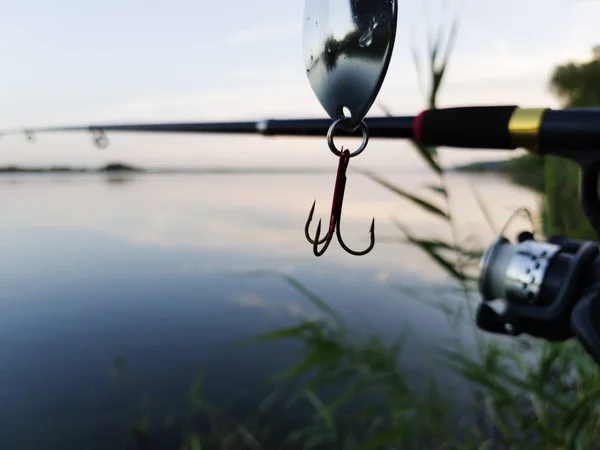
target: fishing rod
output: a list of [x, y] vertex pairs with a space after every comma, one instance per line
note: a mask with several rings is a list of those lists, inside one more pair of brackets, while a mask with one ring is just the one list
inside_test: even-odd
[[[427, 110], [416, 116], [395, 116], [365, 118], [364, 123], [368, 126], [370, 138], [415, 139], [422, 145], [461, 148], [497, 149], [509, 150], [525, 148], [533, 152], [554, 152], [563, 150], [590, 150], [600, 143], [600, 108], [589, 108], [556, 110], [545, 108], [520, 108], [516, 106], [471, 106], [442, 109]], [[331, 124], [331, 119], [267, 119], [258, 121], [219, 122], [130, 123], [126, 124], [94, 124], [77, 126], [29, 127], [20, 129], [0, 130], [0, 136], [23, 134], [31, 142], [37, 134], [64, 132], [89, 132], [95, 136], [109, 132], [219, 134], [256, 134], [266, 136], [325, 137]], [[341, 128], [347, 136], [361, 137], [360, 129], [349, 130]]]
[[[376, 117], [363, 119], [371, 138], [414, 139], [422, 145], [456, 148], [513, 150], [521, 147], [535, 154], [554, 154], [565, 157], [571, 157], [574, 150], [592, 151], [600, 145], [600, 108], [588, 108], [555, 110], [547, 108], [522, 108], [514, 106], [474, 106], [427, 110], [416, 116]], [[32, 127], [0, 131], [0, 136], [23, 134], [29, 140], [33, 141], [37, 134], [64, 132], [89, 132], [95, 136], [109, 132], [220, 134], [256, 134], [266, 136], [325, 137], [331, 124], [331, 119], [268, 119], [259, 121], [231, 122], [132, 123], [128, 124], [94, 124], [78, 126]], [[352, 130], [340, 128], [348, 136], [361, 137], [360, 128]]]
[[[68, 132], [89, 132], [95, 136], [109, 132], [163, 133], [224, 134], [257, 134], [267, 136], [304, 136], [325, 137], [331, 123], [331, 119], [269, 119], [260, 121], [220, 122], [147, 123], [117, 124], [96, 124], [80, 126], [64, 126], [15, 129], [0, 132], [2, 136], [21, 134], [28, 138], [33, 135], [45, 133]], [[365, 120], [371, 131], [372, 137], [385, 138], [411, 138], [414, 117], [378, 117]], [[356, 130], [347, 134], [354, 136], [360, 136], [360, 131]]]

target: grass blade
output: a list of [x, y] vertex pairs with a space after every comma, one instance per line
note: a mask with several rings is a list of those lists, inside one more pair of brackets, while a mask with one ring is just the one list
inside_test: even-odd
[[308, 389], [303, 392], [303, 395], [309, 402], [313, 407], [317, 413], [318, 417], [322, 419], [328, 429], [335, 429], [334, 420], [330, 411], [316, 394], [313, 390]]
[[190, 439], [190, 450], [202, 450], [202, 446], [200, 440], [196, 434], [194, 434]]
[[322, 299], [312, 292], [297, 279], [289, 275], [281, 274], [281, 276], [284, 280], [289, 285], [308, 300], [322, 312], [326, 315], [334, 320], [339, 327], [343, 326], [344, 322], [341, 316], [334, 310], [325, 303]]
[[422, 158], [428, 165], [431, 169], [439, 175], [443, 174], [443, 170], [436, 160], [434, 156], [436, 152], [435, 148], [431, 147], [426, 147], [422, 146], [415, 141], [411, 141], [414, 147]]
[[432, 191], [442, 195], [443, 196], [447, 199], [448, 197], [448, 193], [444, 187], [440, 186], [433, 185], [429, 184], [429, 185], [425, 186]]
[[481, 198], [478, 192], [473, 185], [469, 183], [470, 188], [479, 207], [483, 214], [486, 221], [492, 232], [497, 235], [498, 234], [498, 230], [494, 223], [490, 212]]
[[334, 310], [325, 303], [321, 298], [311, 291], [298, 280], [294, 277], [274, 270], [256, 270], [244, 272], [244, 276], [259, 277], [270, 275], [274, 275], [280, 278], [310, 302], [325, 315], [334, 320], [339, 327], [343, 327], [344, 321], [342, 317]]
[[273, 331], [257, 335], [242, 341], [251, 343], [285, 339], [298, 338], [304, 336], [309, 331], [314, 331], [318, 326], [316, 321], [309, 322], [308, 321], [300, 323], [299, 325], [290, 327], [277, 329]]

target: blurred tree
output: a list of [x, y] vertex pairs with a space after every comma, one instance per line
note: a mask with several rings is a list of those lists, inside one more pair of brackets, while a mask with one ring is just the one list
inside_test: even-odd
[[600, 46], [596, 46], [592, 51], [592, 59], [582, 63], [577, 63], [571, 62], [557, 67], [552, 75], [550, 83], [552, 92], [562, 101], [565, 107], [595, 107], [600, 106]]
[[[577, 165], [570, 161], [556, 157], [545, 157], [545, 177], [546, 195], [544, 209], [544, 230], [547, 235], [560, 234], [579, 239], [597, 239], [597, 235], [588, 222], [578, 201], [579, 181], [579, 169]], [[550, 80], [550, 91], [558, 97], [565, 108], [580, 107], [600, 107], [600, 45], [593, 49], [591, 59], [582, 63], [571, 62], [558, 66], [554, 71]]]

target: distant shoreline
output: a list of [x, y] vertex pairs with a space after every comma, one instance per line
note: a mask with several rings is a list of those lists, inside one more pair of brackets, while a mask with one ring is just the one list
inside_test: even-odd
[[[0, 166], [0, 175], [5, 174], [138, 174], [204, 174], [208, 175], [229, 174], [271, 174], [275, 175], [325, 174], [335, 173], [334, 169], [302, 167], [298, 168], [288, 167], [215, 167], [169, 168], [144, 168], [122, 163], [110, 163], [98, 168], [61, 166], [39, 167], [27, 167], [12, 165]], [[544, 191], [544, 180], [543, 159], [526, 155], [521, 157], [497, 161], [485, 161], [452, 167], [447, 169], [450, 172], [479, 173], [493, 173], [509, 177], [515, 183], [542, 192]]]
[[0, 166], [0, 173], [90, 173], [113, 172], [143, 172], [146, 170], [132, 166], [119, 163], [112, 163], [98, 168], [80, 168], [64, 166], [38, 167], [23, 167], [11, 165], [12, 166]]
[[98, 168], [89, 168], [61, 166], [41, 167], [0, 166], [0, 174], [41, 174], [46, 173], [69, 174], [127, 173], [144, 174], [235, 174], [300, 174], [331, 173], [333, 169], [303, 168], [238, 168], [218, 167], [196, 168], [142, 168], [120, 163], [112, 163]]
[[[150, 175], [163, 174], [217, 175], [222, 174], [242, 175], [246, 174], [283, 175], [324, 174], [330, 175], [336, 173], [337, 166], [332, 166], [327, 168], [321, 167], [240, 167], [214, 166], [210, 167], [138, 167], [121, 163], [111, 163], [98, 168], [90, 167], [78, 167], [62, 166], [32, 167], [12, 165], [0, 166], [0, 174], [63, 174], [67, 175], [86, 174], [146, 174]], [[402, 174], [414, 171], [411, 169], [396, 168], [392, 171]], [[389, 168], [368, 168], [372, 171], [389, 171]]]

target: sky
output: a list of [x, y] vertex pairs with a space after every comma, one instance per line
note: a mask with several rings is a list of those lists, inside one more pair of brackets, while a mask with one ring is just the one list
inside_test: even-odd
[[[251, 120], [268, 118], [327, 117], [307, 81], [302, 55], [303, 0], [222, 1], [108, 0], [97, 2], [70, 0], [0, 0], [0, 130], [33, 126], [150, 121]], [[460, 21], [459, 34], [439, 97], [439, 106], [513, 104], [524, 106], [560, 107], [548, 89], [548, 80], [554, 66], [572, 60], [585, 60], [599, 41], [600, 1], [588, 0], [400, 0], [397, 38], [390, 68], [377, 100], [367, 116], [383, 115], [379, 102], [397, 115], [414, 115], [425, 107], [410, 49], [411, 45], [424, 46], [427, 23], [457, 15]], [[97, 150], [86, 133], [40, 136], [33, 146], [19, 136], [5, 136], [0, 142], [0, 164], [43, 165], [53, 164], [96, 165], [115, 160], [147, 166], [242, 166], [328, 167], [336, 163], [322, 138], [287, 138], [120, 134], [109, 134], [111, 144], [107, 150]], [[402, 143], [373, 139], [358, 161], [366, 167], [416, 168], [421, 164], [414, 151]], [[453, 163], [480, 158], [507, 157], [509, 152], [444, 150], [444, 162]]]

